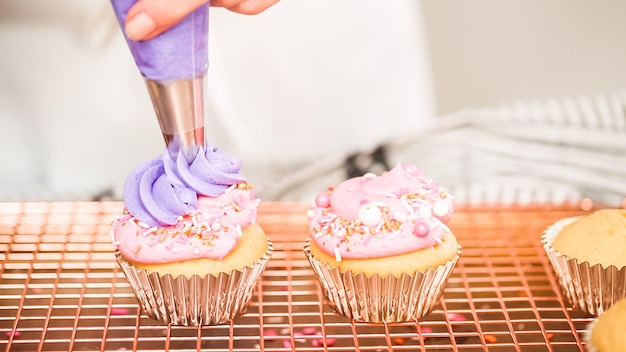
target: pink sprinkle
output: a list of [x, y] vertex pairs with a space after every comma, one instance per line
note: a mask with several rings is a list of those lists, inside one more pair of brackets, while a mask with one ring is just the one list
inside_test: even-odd
[[429, 334], [433, 332], [432, 328], [428, 327], [423, 327], [422, 329], [421, 327], [422, 334]]
[[456, 313], [448, 313], [447, 316], [450, 321], [458, 321], [456, 322], [462, 321], [466, 321], [467, 319], [463, 315]]
[[327, 338], [326, 340], [327, 346], [331, 347], [335, 345], [336, 339], [334, 338]]
[[321, 208], [326, 208], [330, 206], [330, 200], [329, 196], [325, 193], [319, 193], [315, 199], [315, 201], [316, 205]]
[[316, 339], [312, 340], [311, 343], [312, 347], [317, 347], [321, 346], [321, 344], [320, 340]]
[[286, 348], [292, 348], [292, 344], [290, 340], [283, 340], [283, 347]]
[[20, 331], [7, 331], [6, 334], [6, 336], [10, 338], [11, 336], [15, 338], [16, 338], [20, 337], [21, 333]]
[[276, 340], [272, 337], [276, 337], [278, 334], [275, 330], [271, 329], [266, 329], [268, 330], [264, 330], [263, 335], [265, 340], [271, 341]]
[[316, 328], [314, 327], [307, 327], [303, 329], [303, 333], [307, 335], [313, 335], [317, 333], [318, 332]]
[[294, 332], [294, 337], [297, 338], [304, 336], [304, 334], [300, 332]]
[[129, 309], [127, 308], [111, 308], [111, 315], [119, 316], [124, 315], [128, 315], [129, 313]]

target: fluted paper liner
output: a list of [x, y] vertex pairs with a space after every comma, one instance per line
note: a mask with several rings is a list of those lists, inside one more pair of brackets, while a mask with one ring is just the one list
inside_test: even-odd
[[578, 219], [580, 217], [572, 217], [558, 221], [546, 229], [542, 237], [542, 242], [557, 276], [559, 286], [570, 304], [575, 308], [593, 315], [598, 316], [604, 312], [614, 303], [626, 297], [626, 267], [619, 269], [613, 265], [606, 268], [599, 264], [591, 265], [587, 261], [581, 262], [574, 258], [569, 258], [555, 250], [552, 245], [559, 232], [567, 225]]
[[323, 291], [331, 306], [340, 314], [359, 322], [370, 322], [374, 323], [391, 322], [403, 322], [418, 319], [430, 313], [439, 301], [447, 281], [461, 254], [461, 246], [458, 247], [457, 255], [445, 264], [434, 269], [430, 269], [424, 273], [404, 274], [399, 278], [392, 275], [383, 276], [375, 275], [368, 277], [362, 273], [342, 272], [338, 269], [323, 263], [313, 257], [310, 252], [310, 239], [305, 244], [304, 251], [321, 285]]
[[246, 266], [241, 270], [235, 270], [230, 273], [223, 273], [202, 277], [195, 275], [190, 278], [183, 276], [174, 277], [169, 274], [162, 276], [154, 272], [149, 274], [146, 270], [138, 269], [124, 259], [120, 252], [116, 252], [116, 258], [128, 280], [144, 313], [150, 317], [163, 323], [168, 324], [189, 326], [214, 325], [225, 323], [245, 313], [247, 306], [250, 301], [257, 283], [266, 267], [273, 251], [272, 243], [268, 241], [268, 249], [264, 256], [259, 259], [250, 266]]

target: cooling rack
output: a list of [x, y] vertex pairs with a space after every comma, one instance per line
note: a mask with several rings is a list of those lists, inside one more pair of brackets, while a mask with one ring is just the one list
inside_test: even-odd
[[217, 326], [181, 327], [163, 325], [142, 315], [124, 276], [115, 261], [109, 232], [111, 219], [122, 209], [122, 204], [115, 202], [89, 202], [85, 203], [0, 203], [0, 350], [13, 351], [386, 351], [584, 351], [583, 333], [592, 317], [568, 307], [558, 289], [552, 269], [540, 243], [540, 236], [544, 228], [560, 218], [587, 213], [594, 205], [588, 202], [562, 205], [488, 206], [460, 206], [450, 224], [463, 248], [462, 256], [448, 282], [442, 299], [433, 312], [419, 321], [388, 324], [355, 323], [335, 313], [326, 303], [302, 250], [307, 233], [305, 212], [307, 205], [299, 203], [263, 203], [258, 220], [274, 242], [275, 252], [246, 313], [229, 324]]

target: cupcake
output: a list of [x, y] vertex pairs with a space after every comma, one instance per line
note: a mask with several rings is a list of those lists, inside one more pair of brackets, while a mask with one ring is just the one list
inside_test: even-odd
[[621, 299], [626, 297], [626, 210], [614, 209], [604, 209], [596, 211], [584, 216], [563, 219], [550, 226], [544, 233], [542, 237], [542, 242], [557, 275], [559, 284], [567, 299], [573, 307], [594, 315], [599, 315], [606, 311], [611, 305]]
[[598, 318], [590, 323], [585, 335], [586, 347], [587, 351], [592, 352], [605, 352], [626, 351], [626, 334], [623, 333], [626, 331], [626, 299], [622, 299], [614, 304], [604, 313]]
[[250, 186], [240, 172], [241, 162], [211, 148], [198, 148], [193, 158], [186, 158], [182, 153], [173, 158], [167, 150], [160, 156], [136, 168], [128, 177], [124, 186], [125, 211], [113, 221], [112, 236], [117, 249], [116, 258], [126, 275], [143, 310], [148, 316], [161, 322], [179, 325], [210, 325], [224, 323], [242, 314], [251, 298], [254, 289], [272, 253], [272, 246], [261, 227], [255, 221], [259, 202]]
[[324, 293], [330, 304], [339, 313], [360, 322], [400, 322], [418, 319], [429, 313], [439, 301], [448, 278], [460, 256], [461, 248], [447, 225], [454, 211], [452, 197], [432, 180], [422, 176], [422, 172], [411, 165], [398, 165], [391, 170], [379, 176], [368, 174], [346, 180], [316, 197], [314, 206], [308, 210], [310, 237], [307, 241], [304, 250]]

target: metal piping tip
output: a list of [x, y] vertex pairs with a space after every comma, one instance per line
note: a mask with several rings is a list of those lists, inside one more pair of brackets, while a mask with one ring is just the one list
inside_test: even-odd
[[175, 158], [181, 151], [190, 162], [200, 147], [204, 147], [205, 142], [204, 127], [204, 107], [206, 74], [195, 78], [166, 80], [160, 81], [145, 79], [148, 89], [166, 145], [171, 155]]

